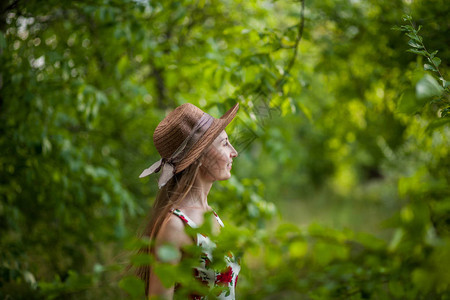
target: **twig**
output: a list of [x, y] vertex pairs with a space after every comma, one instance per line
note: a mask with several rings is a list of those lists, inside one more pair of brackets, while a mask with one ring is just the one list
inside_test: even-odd
[[304, 19], [305, 1], [307, 0], [301, 0], [300, 23], [299, 21], [298, 28], [298, 34], [296, 38], [294, 49], [294, 53], [291, 58], [287, 67], [284, 71], [284, 75], [285, 74], [289, 73], [295, 62], [297, 53], [298, 51], [298, 46], [302, 38], [304, 29], [304, 25], [305, 17]]
[[296, 39], [294, 47], [293, 45], [294, 52], [287, 66], [283, 71], [281, 78], [277, 80], [277, 84], [276, 85], [277, 89], [279, 89], [283, 86], [285, 77], [288, 75], [293, 66], [295, 62], [298, 51], [298, 47], [301, 40], [303, 36], [305, 17], [304, 19], [305, 1], [307, 0], [301, 0], [300, 21], [298, 25], [298, 33]]

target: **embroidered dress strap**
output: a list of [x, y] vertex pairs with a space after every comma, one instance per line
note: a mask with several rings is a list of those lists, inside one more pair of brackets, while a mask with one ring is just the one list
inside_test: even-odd
[[174, 209], [170, 211], [177, 216], [187, 225], [193, 228], [197, 228], [198, 227], [196, 223], [193, 221], [186, 215], [180, 210], [178, 209]]
[[216, 219], [221, 227], [224, 227], [224, 224], [218, 215], [215, 211], [216, 210], [212, 210], [213, 213]]
[[[186, 224], [193, 228], [197, 228], [198, 227], [196, 223], [193, 221], [179, 209], [172, 209], [171, 212], [177, 216]], [[223, 222], [218, 215], [213, 209], [212, 211], [217, 221], [221, 227], [224, 227], [224, 223]]]

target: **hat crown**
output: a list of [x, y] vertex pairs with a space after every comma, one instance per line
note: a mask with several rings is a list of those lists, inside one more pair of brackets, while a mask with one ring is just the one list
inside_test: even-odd
[[193, 104], [185, 103], [171, 112], [159, 123], [154, 132], [153, 137], [154, 145], [162, 158], [169, 158], [186, 138], [187, 138], [198, 121], [202, 116], [204, 112]]

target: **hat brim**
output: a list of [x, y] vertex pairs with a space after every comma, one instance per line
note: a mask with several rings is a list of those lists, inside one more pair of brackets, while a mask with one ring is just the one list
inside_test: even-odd
[[195, 145], [191, 151], [187, 153], [184, 159], [176, 165], [175, 173], [179, 173], [185, 169], [195, 161], [203, 152], [219, 135], [228, 125], [235, 117], [239, 107], [239, 103], [237, 103], [230, 109], [219, 119], [214, 118], [213, 124], [211, 126], [205, 133], [201, 138]]

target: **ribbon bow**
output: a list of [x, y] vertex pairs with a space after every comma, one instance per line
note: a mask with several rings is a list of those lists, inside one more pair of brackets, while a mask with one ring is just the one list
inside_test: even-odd
[[145, 177], [153, 173], [157, 173], [161, 170], [161, 174], [158, 180], [158, 185], [159, 189], [167, 183], [175, 174], [175, 168], [176, 164], [183, 160], [185, 156], [192, 148], [197, 142], [204, 134], [208, 128], [213, 124], [214, 118], [205, 112], [198, 121], [194, 127], [189, 135], [173, 153], [170, 158], [162, 158], [143, 171], [140, 175], [139, 178]]
[[156, 162], [146, 169], [140, 174], [139, 178], [142, 178], [147, 176], [153, 173], [157, 173], [162, 169], [161, 175], [160, 176], [158, 180], [158, 187], [160, 188], [166, 184], [175, 174], [174, 175], [175, 168], [174, 163], [170, 161], [163, 158], [162, 158]]

